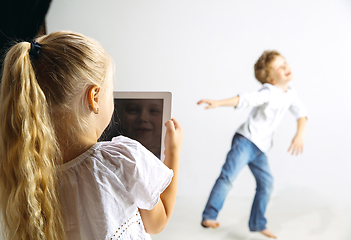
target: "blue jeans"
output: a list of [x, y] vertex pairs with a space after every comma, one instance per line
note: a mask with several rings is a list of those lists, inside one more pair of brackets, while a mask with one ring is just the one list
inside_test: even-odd
[[226, 161], [222, 168], [221, 173], [216, 182], [212, 190], [204, 211], [203, 214], [203, 221], [210, 219], [215, 220], [217, 217], [219, 212], [222, 208], [225, 199], [229, 191], [232, 187], [232, 183], [235, 179], [240, 171], [247, 165], [248, 165], [256, 180], [257, 185], [256, 192], [253, 203], [250, 216], [249, 225], [250, 231], [261, 231], [266, 229], [266, 220], [264, 216], [266, 208], [272, 188], [273, 180], [268, 163], [268, 160], [265, 154], [254, 144], [249, 140], [239, 134], [235, 134], [233, 138], [231, 150], [228, 152]]

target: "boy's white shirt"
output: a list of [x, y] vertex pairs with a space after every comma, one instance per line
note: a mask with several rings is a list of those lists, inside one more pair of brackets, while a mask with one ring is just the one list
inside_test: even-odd
[[255, 144], [262, 152], [267, 152], [272, 146], [274, 133], [277, 127], [287, 110], [290, 110], [297, 119], [308, 116], [307, 110], [299, 98], [295, 90], [290, 85], [286, 92], [279, 88], [266, 82], [259, 91], [248, 93], [239, 94], [239, 102], [236, 107], [237, 109], [250, 107], [254, 107], [251, 112], [246, 122], [240, 126], [237, 132], [245, 137]]

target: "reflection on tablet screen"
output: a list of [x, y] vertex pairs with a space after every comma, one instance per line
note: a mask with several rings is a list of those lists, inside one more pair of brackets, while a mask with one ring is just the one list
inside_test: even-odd
[[115, 109], [110, 125], [104, 132], [99, 140], [102, 141], [107, 141], [118, 135], [122, 135], [138, 141], [156, 156], [160, 159], [161, 153], [162, 123], [163, 111], [163, 99], [114, 99]]

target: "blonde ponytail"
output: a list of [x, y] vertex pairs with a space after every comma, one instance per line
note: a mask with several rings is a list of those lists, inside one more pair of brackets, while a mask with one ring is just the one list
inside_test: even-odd
[[53, 125], [51, 119], [46, 97], [38, 83], [35, 70], [33, 68], [29, 54], [30, 43], [17, 43], [7, 54], [3, 70], [0, 101], [0, 209], [4, 226], [4, 239], [65, 239], [64, 227], [60, 202], [56, 169], [61, 160], [60, 153]]
[[78, 33], [68, 32], [55, 32], [37, 39], [40, 44], [40, 52], [32, 58], [29, 54], [31, 47], [30, 43], [19, 43], [12, 47], [6, 56], [4, 63], [0, 97], [0, 209], [3, 225], [3, 234], [5, 239], [38, 240], [66, 239], [64, 228], [61, 200], [65, 196], [59, 196], [58, 165], [62, 163], [62, 154], [70, 143], [75, 144], [75, 137], [87, 133], [90, 129], [88, 118], [90, 111], [86, 96], [92, 86], [98, 85], [103, 89], [108, 78], [112, 78], [113, 66], [111, 59], [99, 43]]

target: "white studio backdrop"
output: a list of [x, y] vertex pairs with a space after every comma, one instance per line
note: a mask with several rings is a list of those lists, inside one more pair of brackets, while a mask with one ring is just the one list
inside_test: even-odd
[[[351, 93], [350, 68], [351, 62], [351, 2], [347, 0], [249, 0], [245, 1], [223, 0], [99, 0], [53, 0], [47, 18], [48, 31], [70, 30], [82, 33], [100, 41], [113, 58], [116, 65], [114, 88], [119, 91], [171, 91], [173, 95], [173, 116], [181, 122], [184, 130], [184, 138], [181, 158], [178, 197], [198, 199], [204, 204], [224, 162], [234, 132], [247, 117], [250, 110], [235, 110], [229, 107], [207, 110], [195, 103], [202, 98], [220, 99], [232, 97], [241, 92], [248, 92], [258, 90], [261, 86], [254, 77], [253, 68], [255, 62], [264, 50], [278, 50], [290, 63], [295, 77], [292, 82], [309, 111], [310, 117], [307, 125], [304, 154], [295, 158], [286, 153], [296, 130], [296, 121], [289, 112], [277, 130], [274, 147], [267, 153], [275, 180], [275, 195], [293, 188], [299, 188], [306, 192], [346, 199], [350, 198], [351, 178], [350, 136], [351, 132]], [[255, 188], [255, 182], [247, 167], [235, 181], [231, 196], [252, 196]]]

